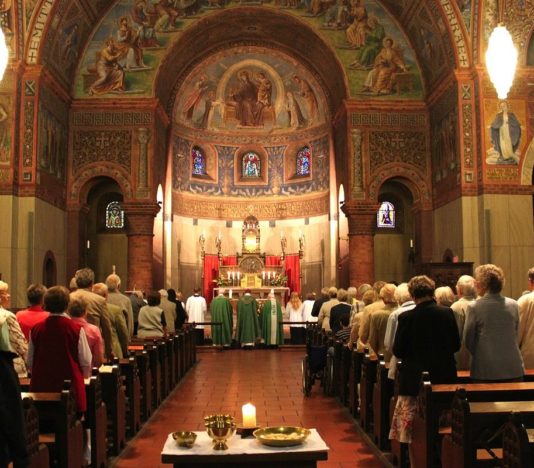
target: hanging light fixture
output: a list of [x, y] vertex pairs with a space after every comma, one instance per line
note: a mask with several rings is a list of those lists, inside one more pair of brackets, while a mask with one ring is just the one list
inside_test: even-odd
[[6, 43], [6, 39], [2, 29], [0, 26], [0, 81], [2, 80], [7, 66], [9, 54], [9, 51]]
[[503, 24], [501, 22], [492, 32], [489, 38], [486, 54], [486, 65], [490, 79], [498, 94], [498, 98], [502, 100], [506, 99], [513, 82], [516, 70], [518, 53], [513, 43], [512, 36]]
[[518, 54], [513, 42], [511, 35], [503, 23], [503, 17], [505, 6], [505, 0], [496, 0], [497, 8], [496, 12], [498, 16], [498, 24], [494, 29], [491, 34], [488, 41], [488, 48], [486, 52], [486, 65], [490, 79], [498, 94], [498, 98], [502, 100], [506, 99], [509, 91], [513, 83], [517, 64], [517, 58]]

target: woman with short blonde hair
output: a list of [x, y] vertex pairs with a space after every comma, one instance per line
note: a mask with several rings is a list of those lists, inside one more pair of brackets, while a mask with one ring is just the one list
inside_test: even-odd
[[[286, 314], [290, 322], [304, 322], [305, 318], [303, 313], [304, 309], [299, 293], [295, 291], [293, 291], [290, 296], [290, 300], [286, 307]], [[291, 344], [304, 344], [305, 340], [305, 324], [290, 324], [290, 328]]]

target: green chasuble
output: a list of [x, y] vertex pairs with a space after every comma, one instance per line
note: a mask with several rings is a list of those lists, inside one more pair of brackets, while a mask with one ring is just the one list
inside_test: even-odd
[[280, 345], [284, 343], [283, 332], [283, 318], [280, 304], [275, 301], [267, 300], [264, 305], [260, 315], [260, 319], [262, 332], [262, 337], [266, 345]]
[[257, 313], [258, 306], [254, 297], [247, 294], [238, 300], [237, 307], [237, 317], [236, 338], [242, 345], [249, 344], [253, 344], [260, 336], [260, 331]]
[[233, 318], [233, 310], [230, 301], [224, 296], [218, 296], [211, 302], [210, 306], [211, 318], [212, 322], [221, 322], [223, 326], [217, 325], [212, 325], [212, 337], [214, 345], [230, 345], [232, 340]]

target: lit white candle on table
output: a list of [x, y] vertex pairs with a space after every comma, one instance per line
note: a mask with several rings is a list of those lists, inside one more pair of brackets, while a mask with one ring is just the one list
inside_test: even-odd
[[248, 403], [244, 405], [243, 404], [242, 409], [243, 427], [246, 428], [252, 428], [256, 427], [256, 410], [255, 406], [250, 403]]

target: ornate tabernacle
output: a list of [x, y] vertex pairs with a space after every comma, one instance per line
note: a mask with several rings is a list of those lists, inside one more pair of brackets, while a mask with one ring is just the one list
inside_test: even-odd
[[[260, 244], [261, 236], [259, 219], [252, 215], [248, 215], [243, 222], [242, 233], [242, 252], [234, 255], [224, 255], [222, 251], [222, 237], [219, 231], [216, 241], [217, 254], [207, 254], [203, 249], [206, 240], [203, 235], [199, 240], [201, 253], [204, 261], [204, 292], [208, 300], [216, 294], [220, 288], [232, 289], [235, 298], [241, 296], [247, 289], [251, 289], [253, 295], [259, 300], [265, 300], [272, 288], [282, 305], [289, 297], [290, 289], [300, 291], [300, 260], [302, 256], [302, 250], [297, 254], [286, 254], [287, 241], [282, 231], [280, 235], [281, 254], [275, 255], [268, 255], [261, 252]], [[303, 249], [303, 234], [299, 233], [299, 250]]]

